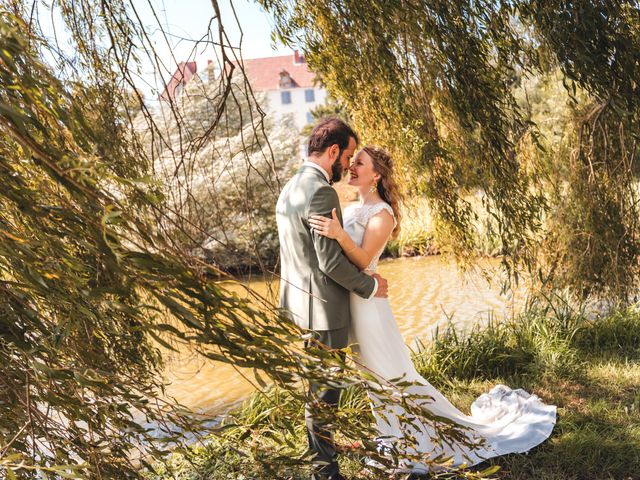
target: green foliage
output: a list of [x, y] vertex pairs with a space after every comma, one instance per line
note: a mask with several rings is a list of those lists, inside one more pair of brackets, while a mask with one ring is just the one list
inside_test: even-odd
[[[616, 121], [609, 109], [591, 101], [583, 90], [577, 89], [572, 98], [563, 86], [561, 76], [556, 72], [545, 76], [525, 79], [517, 92], [517, 98], [530, 119], [538, 125], [540, 135], [537, 140], [542, 148], [537, 150], [523, 147], [520, 153], [527, 163], [537, 165], [539, 170], [538, 183], [547, 196], [549, 208], [544, 223], [544, 234], [539, 264], [545, 272], [549, 285], [571, 285], [576, 293], [585, 297], [590, 295], [626, 297], [633, 290], [638, 272], [634, 259], [638, 253], [637, 236], [633, 233], [637, 226], [637, 167], [624, 151], [625, 132], [633, 132], [638, 128], [625, 119], [617, 127], [619, 135], [608, 133]], [[599, 151], [603, 154], [609, 165], [595, 157]], [[586, 142], [592, 143], [587, 149], [579, 145]], [[619, 156], [624, 159], [615, 166]]]
[[415, 198], [410, 201], [406, 201], [402, 207], [402, 227], [399, 236], [394, 239], [390, 239], [386, 247], [386, 252], [390, 255], [395, 257], [433, 254], [438, 253], [435, 243], [435, 226], [433, 225], [433, 215], [426, 201], [420, 198]]
[[[550, 439], [527, 455], [512, 455], [491, 460], [480, 468], [501, 467], [492, 478], [519, 479], [569, 479], [634, 478], [640, 474], [640, 433], [637, 422], [637, 413], [640, 403], [636, 388], [640, 378], [638, 342], [640, 334], [640, 312], [635, 308], [616, 310], [605, 316], [590, 319], [557, 300], [532, 304], [529, 310], [503, 324], [491, 322], [461, 334], [450, 325], [445, 331], [436, 332], [431, 342], [422, 345], [414, 354], [414, 361], [421, 374], [435, 385], [465, 411], [472, 400], [498, 382], [532, 391], [559, 408], [558, 422]], [[278, 413], [283, 404], [296, 401], [275, 388], [266, 395], [256, 394], [230, 415], [227, 421], [252, 425], [251, 434], [242, 429], [231, 427], [219, 438], [210, 438], [207, 444], [173, 457], [171, 473], [182, 480], [239, 478], [255, 479], [268, 477], [259, 462], [237, 452], [251, 449], [257, 456], [261, 450], [274, 448], [273, 435], [284, 435], [290, 444], [284, 458], [290, 458], [304, 454], [304, 428], [288, 429]], [[349, 388], [341, 398], [341, 410], [362, 422], [372, 424], [374, 418], [366, 412], [367, 398], [361, 389]], [[375, 478], [362, 470], [363, 459], [360, 452], [348, 450], [342, 456], [342, 470], [354, 479]], [[309, 476], [303, 467], [283, 464], [279, 478], [303, 479]], [[301, 426], [303, 414], [301, 405], [297, 404], [296, 419]], [[462, 477], [443, 473], [428, 478], [441, 479]], [[346, 445], [355, 439], [338, 436], [338, 444]], [[466, 478], [475, 478], [475, 472], [465, 471]], [[232, 442], [238, 450], [234, 453], [227, 448]], [[168, 470], [158, 478], [171, 478]]]
[[[362, 392], [373, 391], [390, 402], [395, 390], [361, 374], [325, 350], [303, 350], [299, 331], [251, 291], [247, 301], [228, 290], [230, 279], [195, 255], [211, 235], [227, 237], [225, 212], [238, 203], [240, 213], [230, 228], [241, 236], [224, 244], [258, 257], [273, 233], [259, 225], [287, 163], [268, 142], [273, 133], [244, 78], [233, 78], [239, 60], [226, 44], [218, 3], [211, 2], [219, 41], [220, 77], [192, 104], [170, 102], [161, 120], [134, 90], [141, 55], [161, 71], [156, 50], [129, 2], [62, 1], [53, 4], [68, 36], [64, 48], [42, 34], [37, 21], [39, 4], [12, 2], [0, 8], [0, 313], [0, 468], [8, 478], [136, 478], [144, 466], [160, 471], [169, 445], [185, 453], [187, 438], [215, 432], [209, 458], [226, 459], [221, 471], [279, 478], [305, 468], [299, 411], [306, 396], [299, 382], [337, 382], [350, 389], [342, 415], [320, 410], [348, 440], [374, 437]], [[532, 259], [543, 219], [550, 224], [548, 272], [584, 292], [601, 291], [623, 296], [633, 290], [638, 268], [637, 206], [633, 181], [638, 119], [638, 20], [634, 3], [494, 2], [341, 2], [264, 2], [276, 14], [281, 37], [302, 40], [311, 64], [369, 140], [390, 147], [401, 166], [399, 171], [432, 199], [438, 227], [463, 254], [477, 248], [474, 230], [479, 212], [465, 196], [471, 188], [484, 190], [482, 205], [499, 240], [497, 248], [517, 262]], [[637, 339], [635, 323], [607, 325], [596, 331], [535, 318], [526, 328], [495, 329], [496, 342], [476, 333], [477, 353], [464, 355], [474, 345], [449, 333], [433, 352], [434, 358], [466, 360], [448, 373], [464, 379], [483, 371], [551, 380], [548, 374], [610, 393], [602, 381], [579, 377], [574, 365], [589, 357], [584, 349], [620, 356], [613, 344], [630, 346]], [[281, 394], [270, 390], [245, 413], [213, 428], [185, 409], [164, 398], [159, 347], [188, 346], [209, 359], [255, 369], [261, 387], [273, 381]], [[549, 156], [520, 156], [539, 140], [512, 91], [528, 70], [544, 72], [559, 69], [573, 96], [586, 95], [576, 107], [559, 169], [550, 168]], [[577, 412], [566, 425], [565, 448], [590, 476], [595, 463], [584, 456], [585, 446], [593, 456], [594, 437], [585, 434], [594, 422], [628, 425], [621, 409], [592, 401], [586, 420]], [[409, 397], [404, 407], [438, 426], [438, 435], [461, 442], [461, 429], [416, 410]], [[626, 442], [625, 455], [638, 455], [636, 430], [607, 425], [613, 439]], [[205, 184], [212, 167], [220, 175], [219, 160], [228, 161], [232, 191]], [[609, 474], [638, 474], [621, 466], [617, 448], [606, 445], [614, 462], [602, 468]], [[370, 441], [350, 456], [354, 470], [361, 455], [377, 456]], [[621, 374], [615, 369], [623, 401], [632, 405]], [[592, 262], [582, 269], [577, 251], [589, 253]], [[542, 188], [536, 174], [557, 175]], [[151, 139], [132, 134], [143, 123]]]
[[549, 318], [548, 311], [531, 310], [521, 318], [504, 323], [495, 321], [490, 318], [487, 324], [477, 326], [461, 335], [451, 324], [442, 332], [436, 331], [432, 342], [427, 345], [419, 343], [415, 360], [419, 370], [425, 377], [437, 383], [448, 382], [452, 379], [464, 379], [491, 378], [534, 374], [539, 376], [568, 375], [580, 367], [572, 342], [583, 320], [578, 317], [557, 318]]
[[263, 5], [274, 13], [281, 39], [301, 44], [312, 68], [317, 71], [332, 95], [343, 101], [353, 115], [356, 125], [368, 142], [379, 143], [391, 150], [402, 176], [428, 194], [437, 215], [447, 221], [440, 225], [459, 252], [468, 253], [473, 248], [472, 223], [475, 215], [462, 195], [467, 187], [460, 163], [472, 158], [478, 172], [473, 181], [488, 191], [488, 211], [500, 221], [500, 238], [507, 251], [515, 252], [517, 243], [536, 228], [542, 199], [529, 191], [527, 174], [520, 169], [514, 153], [514, 144], [525, 125], [519, 117], [510, 87], [514, 70], [524, 61], [516, 52], [525, 48], [508, 21], [513, 12], [509, 4], [490, 2], [415, 2], [409, 5], [401, 2], [344, 2], [337, 9], [324, 2], [264, 1]]
[[[525, 266], [552, 286], [569, 286], [580, 295], [611, 295], [627, 299], [637, 286], [640, 245], [635, 183], [638, 129], [638, 86], [640, 39], [638, 2], [545, 2], [521, 0], [511, 2], [469, 1], [400, 1], [347, 2], [264, 0], [259, 2], [273, 14], [279, 38], [304, 50], [307, 59], [334, 97], [343, 102], [366, 141], [380, 144], [392, 151], [401, 177], [414, 190], [425, 192], [433, 207], [438, 243], [447, 243], [462, 259], [484, 249], [475, 233], [478, 217], [488, 214], [496, 251], [506, 255], [504, 265], [517, 279], [517, 267]], [[542, 81], [559, 71], [565, 92], [548, 91], [560, 109], [571, 98], [574, 103], [558, 125], [548, 125], [521, 97], [521, 85], [537, 79]], [[469, 190], [480, 190], [483, 201], [480, 208], [465, 200]], [[558, 129], [562, 141], [545, 135]]]
[[606, 356], [609, 352], [616, 351], [624, 352], [629, 358], [640, 359], [640, 330], [638, 326], [638, 311], [632, 308], [618, 311], [604, 318], [598, 318], [588, 321], [584, 328], [580, 329], [575, 336], [575, 343], [581, 351], [593, 356]]
[[5, 186], [0, 193], [0, 291], [2, 310], [0, 317], [0, 407], [1, 467], [21, 479], [47, 473], [49, 477], [116, 478], [138, 477], [140, 461], [163, 456], [167, 444], [181, 442], [186, 431], [202, 431], [200, 419], [162, 396], [162, 361], [157, 346], [194, 342], [205, 356], [277, 372], [280, 381], [290, 381], [298, 361], [284, 352], [283, 339], [291, 337], [293, 328], [279, 322], [275, 313], [252, 306], [227, 290], [218, 271], [207, 265], [190, 266], [191, 260], [173, 245], [154, 220], [161, 216], [156, 185], [147, 178], [149, 165], [131, 140], [121, 114], [126, 92], [107, 82], [100, 87], [59, 80], [37, 53], [52, 47], [29, 35], [28, 24], [19, 16], [0, 10], [0, 177]]
[[[232, 292], [234, 280], [190, 253], [194, 223], [182, 208], [199, 205], [173, 201], [193, 194], [192, 185], [178, 182], [171, 191], [158, 182], [157, 155], [134, 134], [130, 91], [138, 60], [130, 51], [134, 44], [153, 57], [153, 45], [124, 3], [57, 2], [71, 48], [63, 50], [40, 34], [37, 22], [28, 22], [32, 8], [0, 9], [0, 133], [0, 229], [0, 467], [7, 478], [136, 478], [166, 457], [169, 445], [177, 451], [208, 432], [229, 428], [211, 424], [163, 395], [163, 364], [159, 348], [190, 348], [208, 359], [254, 369], [260, 386], [273, 381], [300, 405], [307, 398], [300, 379], [342, 383], [376, 391], [382, 388], [324, 349], [303, 350], [300, 331], [254, 291], [242, 297]], [[198, 132], [207, 116], [183, 118], [174, 104], [168, 114], [178, 117], [176, 131], [187, 133], [176, 157], [175, 179], [193, 179], [183, 170], [200, 143], [208, 149], [221, 120], [235, 134], [256, 144], [237, 146], [243, 159], [262, 153], [264, 164], [275, 165], [263, 131], [262, 118], [245, 123], [227, 100], [244, 93], [234, 91], [232, 76], [221, 75], [218, 86], [221, 95], [207, 105], [219, 112]], [[275, 448], [251, 457], [265, 468], [280, 468], [280, 438], [274, 436]], [[173, 146], [139, 97], [138, 109], [158, 142]], [[294, 429], [295, 407], [282, 404], [283, 426]], [[335, 421], [355, 437], [362, 428], [344, 416]], [[444, 424], [439, 434], [459, 439], [462, 434], [456, 425]], [[223, 63], [231, 70], [233, 63], [223, 48]], [[43, 59], [57, 58], [56, 70]], [[386, 391], [379, 394], [388, 400], [394, 392]], [[246, 90], [246, 105], [255, 100]], [[320, 408], [319, 416], [332, 414]], [[306, 459], [291, 459], [301, 465]]]

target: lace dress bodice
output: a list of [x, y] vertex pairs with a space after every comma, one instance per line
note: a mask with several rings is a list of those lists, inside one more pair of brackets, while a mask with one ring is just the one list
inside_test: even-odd
[[[344, 229], [357, 245], [361, 247], [368, 222], [371, 218], [383, 210], [387, 210], [393, 218], [395, 229], [396, 221], [392, 207], [384, 201], [373, 204], [356, 205], [358, 204], [351, 205], [345, 208], [343, 216]], [[377, 267], [380, 256], [384, 250], [387, 242], [385, 243], [380, 251], [372, 258], [371, 263], [367, 266], [366, 270], [375, 271]]]

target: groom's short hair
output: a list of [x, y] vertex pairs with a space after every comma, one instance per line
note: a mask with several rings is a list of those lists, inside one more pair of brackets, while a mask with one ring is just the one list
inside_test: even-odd
[[322, 154], [332, 145], [337, 144], [341, 152], [348, 147], [350, 138], [354, 138], [357, 145], [359, 142], [359, 138], [352, 128], [339, 118], [335, 117], [328, 117], [320, 120], [313, 129], [309, 137], [307, 152], [308, 156], [315, 153]]

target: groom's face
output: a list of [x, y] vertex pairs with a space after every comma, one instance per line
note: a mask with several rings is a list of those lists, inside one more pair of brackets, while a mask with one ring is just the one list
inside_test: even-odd
[[351, 159], [352, 158], [357, 147], [357, 143], [353, 137], [350, 137], [348, 147], [341, 152], [335, 161], [332, 165], [332, 182], [338, 182], [343, 178], [349, 167]]

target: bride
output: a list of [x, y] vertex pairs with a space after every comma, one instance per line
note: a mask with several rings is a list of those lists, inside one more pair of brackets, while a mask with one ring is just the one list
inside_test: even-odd
[[[428, 459], [449, 458], [452, 466], [471, 466], [498, 455], [526, 452], [549, 437], [556, 421], [556, 406], [544, 405], [537, 396], [520, 389], [513, 390], [503, 385], [498, 385], [475, 400], [471, 406], [471, 416], [461, 412], [416, 371], [394, 318], [387, 298], [364, 299], [351, 293], [351, 319], [349, 337], [357, 364], [385, 381], [402, 378], [402, 382], [411, 382], [410, 394], [429, 396], [434, 400], [424, 405], [433, 414], [447, 418], [468, 429], [466, 435], [472, 440], [480, 440], [481, 444], [474, 447], [433, 441], [435, 435], [432, 426], [407, 420], [401, 407], [396, 405], [385, 407], [372, 396], [373, 412], [380, 435], [381, 447], [392, 445], [409, 434], [413, 439], [410, 456]], [[399, 192], [392, 175], [392, 162], [388, 153], [380, 148], [365, 146], [356, 155], [349, 169], [350, 178], [348, 183], [359, 188], [360, 204], [347, 207], [344, 212], [344, 229], [340, 224], [334, 209], [331, 219], [313, 214], [309, 220], [311, 226], [317, 233], [337, 240], [347, 257], [360, 269], [375, 272], [379, 258], [389, 238], [398, 234], [400, 225]], [[410, 460], [403, 465], [411, 471], [420, 473], [428, 470], [425, 464]]]

